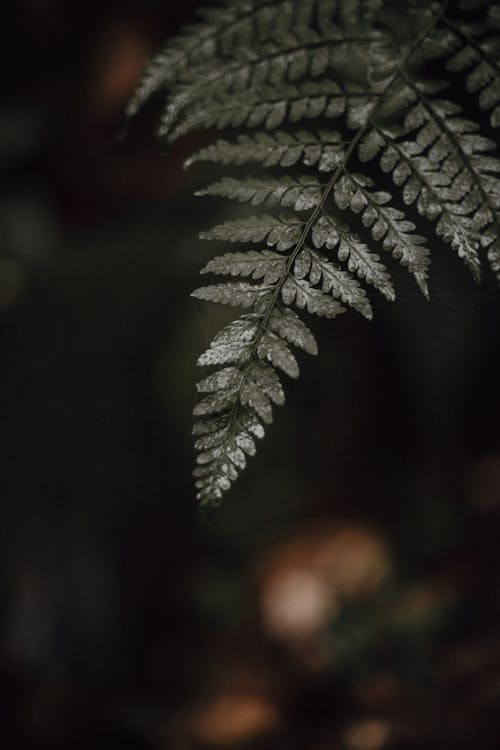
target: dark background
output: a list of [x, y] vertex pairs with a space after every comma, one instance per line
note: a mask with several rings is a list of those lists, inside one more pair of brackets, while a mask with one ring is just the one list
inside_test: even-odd
[[97, 6], [77, 0], [18, 0], [2, 10], [0, 156], [3, 177], [0, 198], [0, 420], [3, 442], [0, 482], [0, 748], [144, 748], [186, 750], [218, 747], [335, 750], [499, 748], [500, 680], [499, 536], [500, 506], [499, 295], [490, 278], [478, 289], [450, 252], [437, 244], [429, 303], [403, 277], [400, 300], [393, 306], [376, 299], [372, 325], [350, 312], [335, 322], [310, 321], [319, 338], [320, 357], [301, 359], [302, 380], [286, 384], [288, 398], [255, 459], [210, 523], [200, 522], [192, 485], [191, 411], [197, 374], [194, 362], [226, 314], [190, 299], [199, 268], [214, 249], [195, 239], [199, 231], [224, 215], [191, 195], [197, 175], [181, 170], [182, 159], [196, 144], [195, 137], [166, 151], [152, 136], [159, 109], [153, 101], [121, 140], [124, 108], [147, 56], [193, 15], [194, 2], [102, 2]]

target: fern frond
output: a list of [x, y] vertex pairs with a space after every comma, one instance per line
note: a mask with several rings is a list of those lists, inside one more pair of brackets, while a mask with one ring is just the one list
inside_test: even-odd
[[323, 293], [323, 291], [312, 286], [307, 280], [294, 277], [288, 277], [285, 282], [282, 289], [282, 297], [285, 304], [294, 304], [301, 310], [305, 309], [310, 313], [318, 316], [333, 319], [346, 310], [338, 302]]
[[134, 116], [151, 96], [165, 87], [175, 85], [195, 61], [199, 65], [202, 61], [213, 60], [219, 53], [228, 54], [242, 44], [250, 44], [255, 37], [263, 38], [266, 29], [270, 30], [277, 17], [281, 18], [290, 17], [290, 3], [285, 0], [281, 3], [270, 0], [259, 3], [259, 7], [255, 8], [255, 3], [244, 0], [234, 0], [230, 5], [213, 8], [200, 9], [197, 14], [206, 20], [186, 28], [179, 34], [169, 41], [162, 51], [147, 65], [140, 82], [127, 107], [127, 116]]
[[[387, 252], [409, 270], [426, 296], [430, 260], [426, 223], [407, 219], [412, 205], [479, 278], [482, 250], [500, 280], [500, 163], [494, 154], [495, 144], [480, 132], [479, 124], [453, 98], [447, 75], [464, 74], [467, 92], [479, 95], [479, 105], [495, 128], [500, 122], [500, 13], [479, 0], [463, 0], [457, 4], [432, 0], [412, 0], [402, 7], [380, 0], [270, 0], [239, 0], [203, 12], [203, 21], [172, 40], [147, 73], [128, 109], [133, 113], [152, 92], [168, 85], [169, 90], [158, 133], [171, 141], [197, 129], [237, 130], [236, 134], [218, 138], [189, 157], [185, 167], [201, 162], [237, 168], [198, 190], [197, 195], [229, 198], [264, 210], [219, 224], [201, 234], [201, 239], [248, 245], [243, 250], [223, 252], [207, 262], [201, 273], [237, 278], [194, 290], [196, 298], [242, 308], [244, 312], [217, 334], [197, 364], [216, 369], [199, 382], [194, 427], [198, 497], [203, 504], [216, 505], [243, 469], [285, 397], [280, 376], [296, 378], [300, 368], [292, 347], [316, 355], [317, 341], [301, 317], [303, 311], [332, 319], [350, 308], [371, 320], [372, 309], [365, 286], [370, 285], [391, 301], [395, 298], [394, 286], [382, 256]], [[429, 75], [429, 60], [443, 59], [443, 81]], [[388, 190], [383, 175], [390, 175], [394, 187]], [[243, 166], [251, 165], [256, 174], [244, 174]]]
[[[199, 358], [197, 364], [201, 366], [208, 366], [213, 364], [234, 363], [240, 364], [245, 362], [258, 327], [258, 320], [250, 315], [245, 315], [223, 328], [213, 339], [209, 348]], [[193, 292], [193, 296], [203, 299], [210, 299], [210, 296], [206, 296], [204, 292], [205, 287]], [[206, 294], [211, 295], [210, 291]], [[220, 285], [221, 288], [226, 285]]]
[[200, 288], [194, 291], [192, 295], [200, 299], [213, 302], [217, 302], [235, 307], [240, 306], [246, 308], [252, 307], [265, 294], [269, 291], [269, 287], [262, 285], [258, 286], [242, 282], [236, 282], [232, 283], [224, 283]]
[[454, 166], [449, 161], [442, 170], [441, 164], [433, 162], [424, 155], [424, 148], [412, 141], [397, 141], [390, 132], [385, 132], [381, 137], [385, 145], [380, 156], [380, 165], [383, 172], [390, 172], [395, 184], [403, 189], [402, 196], [404, 203], [411, 205], [415, 202], [419, 213], [432, 222], [437, 221], [435, 228], [437, 235], [449, 243], [470, 269], [476, 279], [480, 279], [480, 260], [479, 256], [480, 236], [477, 228], [471, 218], [464, 214], [460, 204], [449, 200], [448, 190], [451, 183]]
[[219, 163], [224, 165], [254, 163], [267, 167], [277, 166], [289, 167], [301, 162], [307, 166], [317, 166], [320, 172], [333, 171], [343, 159], [344, 149], [341, 133], [334, 131], [321, 130], [317, 133], [301, 130], [291, 133], [280, 131], [275, 133], [257, 132], [252, 135], [239, 135], [236, 142], [230, 142], [222, 139], [197, 152], [185, 162], [185, 166], [190, 166], [196, 162], [208, 162]]
[[402, 212], [392, 207], [387, 205], [391, 200], [391, 195], [385, 191], [374, 191], [370, 189], [374, 184], [372, 180], [361, 175], [346, 174], [338, 181], [334, 191], [334, 198], [339, 208], [344, 209], [348, 207], [354, 212], [360, 214], [363, 225], [370, 228], [371, 235], [376, 242], [381, 241], [384, 249], [390, 251], [395, 258], [412, 273], [423, 293], [427, 295], [427, 279], [429, 262], [429, 252], [424, 245], [426, 239], [419, 235], [410, 234], [415, 230], [415, 225], [406, 219]]
[[310, 354], [316, 355], [318, 351], [316, 340], [311, 332], [304, 322], [290, 309], [276, 304], [269, 319], [268, 328], [280, 336], [285, 341]]
[[426, 52], [429, 58], [447, 58], [446, 67], [450, 72], [464, 74], [465, 87], [468, 93], [477, 95], [480, 109], [490, 113], [490, 122], [493, 127], [500, 127], [500, 36], [498, 27], [495, 23], [495, 8], [490, 8], [489, 16], [481, 22], [473, 22], [460, 19], [452, 20], [444, 15], [443, 20], [444, 28], [440, 34], [428, 44]]
[[372, 285], [390, 301], [395, 300], [395, 292], [388, 272], [377, 254], [369, 250], [368, 246], [363, 242], [358, 237], [325, 211], [313, 225], [311, 235], [313, 245], [317, 248], [325, 247], [331, 250], [336, 249], [338, 259], [343, 262], [347, 262], [349, 271], [355, 273], [361, 279]]
[[195, 194], [199, 196], [209, 195], [223, 197], [242, 202], [248, 202], [253, 206], [264, 204], [268, 206], [281, 205], [285, 207], [292, 207], [297, 211], [305, 211], [318, 205], [322, 195], [322, 185], [314, 176], [303, 176], [296, 178], [288, 176], [277, 178], [269, 177], [240, 179], [232, 178], [225, 178], [204, 188]]
[[276, 247], [278, 252], [283, 252], [291, 248], [299, 240], [305, 224], [298, 217], [276, 216], [261, 214], [223, 223], [214, 227], [210, 230], [200, 233], [200, 239], [207, 239], [225, 241], [251, 243], [259, 243], [265, 241], [271, 247]]
[[244, 98], [267, 87], [278, 90], [286, 84], [293, 85], [305, 81], [309, 82], [328, 74], [336, 80], [343, 80], [346, 91], [368, 95], [379, 92], [380, 87], [373, 83], [372, 61], [377, 62], [377, 68], [384, 69], [388, 64], [385, 40], [339, 37], [340, 30], [336, 29], [330, 37], [320, 42], [309, 38], [312, 31], [307, 34], [305, 39], [294, 40], [291, 44], [277, 44], [273, 43], [259, 44], [239, 50], [239, 59], [221, 60], [194, 68], [178, 93], [171, 97], [164, 111], [160, 130], [161, 134], [168, 135], [177, 121], [187, 113], [198, 111], [198, 120], [204, 111], [209, 114], [213, 100], [223, 103], [231, 102], [235, 94]]
[[[418, 94], [420, 102], [407, 119], [407, 126], [413, 127], [415, 120], [421, 124], [420, 134], [424, 131], [423, 148], [428, 149], [427, 154], [429, 162], [450, 178], [450, 185], [446, 188], [439, 188], [445, 199], [445, 207], [453, 207], [453, 213], [467, 217], [467, 223], [478, 235], [487, 226], [497, 221], [500, 204], [500, 180], [494, 175], [500, 171], [500, 161], [484, 154], [496, 146], [491, 140], [477, 135], [478, 125], [472, 121], [462, 117], [462, 110], [460, 106], [445, 100], [432, 101], [423, 94], [417, 86], [413, 85], [413, 90]], [[478, 276], [478, 262], [469, 249], [460, 248], [459, 252], [469, 263]], [[417, 153], [421, 153], [422, 146], [416, 139]], [[469, 257], [464, 253], [469, 252]]]
[[294, 275], [296, 279], [308, 279], [313, 286], [318, 285], [321, 281], [321, 290], [326, 293], [332, 292], [332, 295], [359, 312], [368, 319], [372, 319], [372, 310], [366, 292], [352, 276], [333, 264], [321, 253], [305, 246], [296, 258], [294, 266]]
[[345, 115], [350, 128], [355, 129], [360, 117], [360, 112], [369, 111], [375, 106], [379, 93], [365, 89], [356, 91], [351, 89], [344, 90], [335, 82], [328, 80], [319, 82], [307, 80], [297, 85], [267, 86], [243, 93], [235, 92], [225, 98], [198, 102], [181, 114], [177, 112], [177, 121], [175, 125], [164, 116], [158, 129], [158, 134], [163, 137], [168, 136], [168, 141], [174, 141], [182, 136], [201, 128], [211, 127], [221, 130], [229, 128], [250, 127], [265, 127], [268, 131], [283, 126], [286, 122], [295, 123], [305, 120], [314, 120], [321, 117], [334, 120]]
[[240, 253], [229, 253], [215, 258], [207, 263], [200, 273], [212, 273], [246, 277], [250, 276], [254, 279], [262, 279], [264, 285], [272, 285], [282, 276], [286, 265], [286, 259], [277, 253], [266, 249], [261, 252], [251, 250]]

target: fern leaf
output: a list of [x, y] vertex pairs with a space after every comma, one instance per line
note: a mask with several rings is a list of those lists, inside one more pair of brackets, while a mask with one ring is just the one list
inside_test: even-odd
[[[270, 398], [263, 390], [253, 376], [253, 368], [249, 373], [247, 380], [241, 392], [241, 403], [253, 410], [258, 418], [262, 420], [265, 424], [270, 424], [273, 418], [272, 405]], [[271, 372], [273, 370], [269, 368]]]
[[[280, 406], [285, 403], [285, 396], [281, 382], [273, 367], [263, 361], [254, 361], [250, 367], [249, 374], [249, 380], [253, 381], [264, 395], [274, 404]], [[291, 357], [289, 361], [294, 363], [293, 368], [293, 374], [298, 373], [298, 366], [295, 359], [289, 351], [287, 346], [287, 357]], [[286, 348], [286, 346], [278, 336], [279, 344]], [[269, 334], [273, 336], [276, 334]]]
[[259, 131], [253, 135], [240, 135], [235, 144], [222, 139], [196, 153], [185, 163], [187, 167], [196, 162], [212, 162], [227, 165], [233, 164], [258, 163], [265, 167], [278, 166], [289, 167], [301, 162], [307, 166], [317, 166], [320, 172], [333, 171], [341, 163], [344, 153], [341, 134], [335, 131], [321, 131], [317, 134], [301, 130], [294, 133], [278, 131], [274, 134]]
[[250, 316], [244, 316], [222, 329], [215, 337], [211, 343], [209, 348], [199, 358], [197, 364], [201, 366], [207, 366], [220, 364], [233, 363], [241, 364], [247, 361], [251, 351], [252, 344], [258, 329], [258, 322]]
[[[162, 117], [162, 134], [167, 134], [172, 128], [177, 119], [187, 110], [201, 105], [201, 110], [211, 111], [211, 101], [232, 98], [235, 92], [245, 95], [250, 92], [260, 90], [267, 85], [278, 89], [286, 84], [294, 84], [303, 80], [310, 80], [332, 71], [356, 90], [371, 91], [371, 71], [365, 60], [372, 58], [367, 52], [379, 43], [375, 40], [354, 39], [350, 41], [337, 37], [340, 32], [336, 31], [332, 38], [318, 45], [317, 39], [292, 41], [291, 45], [269, 43], [239, 49], [239, 59], [203, 65], [193, 70], [189, 79], [178, 93], [171, 97]], [[376, 53], [372, 59], [377, 59]]]
[[322, 216], [316, 221], [312, 228], [312, 244], [317, 248], [337, 249], [338, 259], [343, 262], [347, 262], [349, 271], [354, 272], [360, 278], [372, 285], [390, 301], [395, 300], [395, 292], [386, 268], [381, 262], [379, 256], [371, 251], [357, 236], [342, 226], [340, 222], [324, 212]]
[[[416, 86], [412, 85], [413, 90], [419, 95], [419, 116], [425, 123], [424, 128], [431, 126], [431, 135], [425, 139], [425, 148], [428, 148], [428, 160], [436, 168], [451, 176], [450, 186], [445, 191], [446, 207], [452, 205], [456, 214], [467, 218], [469, 227], [477, 234], [489, 224], [496, 222], [498, 210], [500, 206], [500, 180], [493, 174], [500, 171], [500, 162], [492, 157], [484, 157], [484, 152], [493, 149], [494, 143], [475, 134], [478, 127], [472, 120], [461, 118], [461, 107], [445, 100], [430, 101]], [[479, 276], [473, 257], [472, 261], [464, 255]], [[461, 248], [459, 253], [464, 254], [465, 250]]]
[[[242, 44], [250, 45], [257, 34], [261, 40], [266, 37], [266, 28], [270, 36], [273, 22], [278, 17], [286, 17], [290, 2], [277, 2], [270, 0], [263, 2], [256, 8], [245, 0], [233, 0], [230, 6], [200, 10], [199, 15], [205, 18], [205, 23], [198, 23], [185, 29], [170, 41], [164, 48], [146, 67], [139, 84], [127, 107], [127, 116], [134, 116], [152, 95], [168, 85], [176, 83], [195, 61], [199, 65], [202, 61], [213, 60], [220, 51], [227, 55]], [[306, 0], [306, 5], [313, 4]]]
[[[489, 114], [492, 127], [500, 126], [500, 14], [484, 0], [462, 0], [458, 3], [411, 2], [400, 7], [377, 0], [238, 0], [202, 11], [202, 21], [173, 39], [151, 65], [128, 108], [131, 114], [155, 91], [169, 88], [158, 133], [171, 141], [197, 129], [238, 130], [233, 136], [224, 135], [187, 158], [186, 167], [203, 161], [224, 167], [258, 165], [259, 175], [226, 174], [196, 194], [227, 198], [257, 207], [252, 215], [226, 221], [200, 234], [203, 239], [248, 245], [237, 251], [223, 252], [207, 262], [201, 272], [239, 278], [194, 290], [196, 298], [242, 308], [246, 311], [222, 329], [199, 358], [198, 365], [215, 369], [199, 381], [193, 431], [197, 453], [196, 484], [201, 503], [216, 505], [246, 465], [273, 418], [273, 408], [284, 404], [284, 392], [279, 372], [296, 379], [300, 369], [292, 347], [314, 354], [319, 350], [314, 336], [300, 316], [302, 311], [332, 319], [350, 307], [370, 319], [373, 313], [365, 286], [370, 285], [392, 301], [396, 294], [379, 246], [408, 268], [426, 295], [430, 256], [424, 230], [410, 221], [400, 206], [415, 206], [420, 216], [432, 222], [438, 239], [450, 244], [479, 279], [481, 251], [485, 250], [491, 267], [500, 280], [500, 163], [494, 153], [496, 146], [454, 96], [447, 77], [464, 78], [467, 92], [478, 96], [480, 109]], [[442, 59], [442, 80], [436, 80], [428, 62]], [[394, 189], [379, 188], [378, 177], [391, 174]]]
[[328, 79], [320, 81], [305, 81], [298, 84], [287, 84], [276, 87], [266, 86], [254, 91], [249, 91], [242, 95], [236, 92], [223, 99], [209, 102], [202, 100], [182, 113], [178, 112], [178, 119], [174, 128], [168, 117], [163, 117], [157, 133], [173, 142], [183, 135], [201, 128], [212, 127], [219, 129], [246, 127], [264, 127], [268, 130], [279, 128], [286, 122], [295, 123], [305, 120], [313, 120], [321, 117], [335, 120], [345, 115], [351, 127], [355, 128], [360, 116], [366, 116], [374, 107], [379, 93], [368, 90], [352, 90], [344, 91], [339, 84]]
[[391, 199], [390, 194], [384, 191], [375, 191], [371, 190], [374, 184], [372, 180], [361, 175], [354, 175], [345, 174], [337, 183], [334, 193], [334, 198], [339, 208], [344, 209], [348, 207], [353, 211], [360, 214], [364, 226], [369, 227], [374, 241], [381, 241], [384, 249], [390, 251], [414, 276], [423, 293], [427, 295], [427, 280], [429, 261], [429, 250], [424, 246], [425, 238], [411, 233], [415, 230], [415, 225], [405, 219], [404, 214], [400, 211], [387, 205]]
[[215, 393], [210, 393], [197, 403], [193, 410], [193, 415], [196, 417], [205, 416], [219, 413], [226, 410], [234, 404], [235, 395], [232, 391], [227, 392], [222, 389]]
[[287, 344], [280, 336], [273, 332], [269, 331], [265, 331], [262, 336], [256, 352], [260, 358], [269, 360], [274, 366], [279, 368], [288, 375], [293, 378], [297, 378], [299, 374], [299, 370], [297, 361]]
[[304, 223], [295, 218], [279, 217], [263, 214], [218, 224], [210, 230], [201, 233], [200, 239], [253, 243], [260, 243], [264, 241], [271, 247], [276, 247], [278, 252], [284, 252], [296, 244], [303, 230]]
[[303, 279], [307, 277], [312, 285], [318, 285], [321, 281], [321, 288], [324, 293], [332, 293], [332, 295], [359, 312], [368, 319], [373, 317], [371, 306], [365, 291], [352, 275], [343, 271], [332, 263], [320, 252], [305, 247], [295, 259], [294, 274], [297, 279]]
[[277, 305], [272, 312], [268, 323], [268, 327], [272, 332], [276, 333], [285, 341], [292, 344], [297, 347], [310, 354], [316, 355], [318, 351], [317, 343], [312, 333], [306, 325], [293, 311], [288, 308]]
[[237, 388], [240, 378], [240, 371], [235, 367], [226, 367], [205, 378], [197, 384], [197, 391], [203, 393], [212, 393], [232, 388]]
[[466, 72], [465, 83], [467, 92], [478, 94], [479, 108], [484, 111], [490, 111], [490, 122], [493, 127], [500, 127], [500, 35], [495, 32], [494, 25], [490, 23], [482, 23], [478, 24], [458, 22], [445, 18], [444, 20], [452, 37], [454, 45], [459, 48], [447, 61], [447, 69], [453, 72], [462, 74]]
[[228, 253], [222, 256], [217, 257], [207, 263], [200, 273], [208, 273], [223, 274], [235, 276], [250, 276], [254, 279], [262, 279], [265, 286], [275, 284], [283, 274], [286, 266], [286, 259], [281, 255], [269, 250], [263, 250], [262, 252], [254, 251], [248, 251], [244, 253]]
[[264, 203], [269, 206], [280, 205], [285, 206], [291, 206], [297, 211], [305, 211], [315, 207], [321, 199], [322, 191], [320, 182], [314, 177], [306, 176], [295, 178], [284, 176], [280, 178], [269, 177], [240, 179], [230, 178], [225, 178], [197, 192], [198, 196], [208, 195], [217, 196], [233, 199], [242, 202], [249, 202], [254, 206]]
[[318, 316], [332, 319], [336, 317], [345, 310], [339, 303], [311, 285], [307, 280], [289, 277], [285, 282], [282, 288], [282, 297], [284, 302], [288, 305], [294, 303], [300, 309], [306, 309], [309, 313], [318, 315]]
[[395, 184], [403, 189], [402, 197], [407, 206], [415, 203], [420, 214], [432, 222], [437, 221], [435, 228], [437, 235], [449, 243], [470, 269], [476, 279], [480, 279], [480, 261], [479, 257], [480, 237], [474, 222], [463, 213], [461, 204], [451, 200], [448, 191], [453, 175], [458, 170], [454, 159], [443, 165], [433, 162], [423, 154], [425, 149], [419, 144], [413, 141], [398, 142], [386, 130], [385, 135], [386, 147], [379, 158], [382, 171], [391, 173]]
[[135, 92], [127, 104], [126, 113], [129, 118], [135, 116], [145, 103], [149, 100], [151, 96], [172, 83], [171, 68], [169, 64], [169, 53], [162, 51], [159, 55], [155, 56], [150, 62], [143, 74], [141, 81], [137, 87]]
[[192, 292], [192, 296], [205, 300], [235, 306], [249, 307], [253, 306], [261, 295], [267, 293], [269, 289], [267, 286], [262, 286], [254, 285], [242, 282], [234, 282], [214, 285], [200, 288]]

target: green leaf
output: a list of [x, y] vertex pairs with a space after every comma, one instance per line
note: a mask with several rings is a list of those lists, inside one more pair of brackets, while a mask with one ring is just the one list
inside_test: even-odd
[[[470, 99], [472, 95], [494, 128], [500, 126], [500, 13], [486, 0], [460, 0], [456, 3], [384, 3], [379, 0], [233, 0], [202, 10], [201, 20], [174, 37], [148, 68], [127, 110], [132, 114], [156, 91], [165, 95], [159, 133], [171, 142], [193, 131], [225, 131], [188, 156], [185, 167], [202, 162], [223, 171], [196, 194], [227, 198], [256, 207], [250, 216], [247, 206], [201, 234], [202, 239], [249, 245], [236, 252], [220, 251], [201, 271], [240, 279], [198, 288], [193, 294], [198, 299], [244, 308], [249, 311], [221, 329], [197, 363], [214, 369], [199, 381], [193, 431], [198, 458], [195, 474], [200, 503], [216, 505], [247, 464], [273, 415], [273, 407], [284, 403], [284, 392], [278, 371], [297, 378], [300, 366], [291, 346], [315, 355], [318, 348], [313, 334], [292, 307], [332, 319], [350, 306], [370, 320], [373, 311], [364, 285], [370, 285], [392, 302], [396, 294], [381, 249], [407, 268], [426, 295], [429, 268], [428, 221], [435, 230], [436, 254], [447, 242], [479, 280], [482, 253], [500, 281], [500, 164], [497, 143], [481, 128]], [[245, 173], [250, 164], [257, 174]]]

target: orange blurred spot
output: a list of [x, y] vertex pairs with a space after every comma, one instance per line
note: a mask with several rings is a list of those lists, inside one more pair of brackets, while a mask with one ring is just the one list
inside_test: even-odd
[[289, 637], [300, 638], [305, 638], [315, 633], [335, 612], [335, 601], [327, 582], [314, 572], [297, 568], [291, 568], [276, 572], [270, 576], [263, 589], [261, 601], [266, 627], [274, 635], [285, 639]]
[[91, 83], [90, 102], [93, 112], [99, 116], [113, 115], [118, 111], [122, 110], [135, 88], [150, 52], [147, 41], [141, 33], [132, 26], [122, 23], [109, 31], [96, 50], [94, 61], [95, 74]]
[[366, 719], [355, 723], [344, 733], [344, 739], [346, 747], [350, 750], [381, 750], [388, 740], [391, 733], [391, 726], [389, 722], [377, 719]]
[[376, 533], [357, 526], [338, 526], [329, 524], [326, 528], [314, 528], [282, 544], [262, 565], [260, 603], [262, 620], [265, 628], [273, 636], [286, 640], [307, 640], [319, 632], [337, 613], [343, 601], [373, 594], [378, 590], [389, 571], [389, 558], [384, 542]]
[[270, 701], [256, 694], [223, 694], [218, 696], [195, 713], [190, 722], [190, 732], [195, 739], [201, 742], [216, 746], [225, 746], [248, 741], [273, 729], [278, 721], [278, 714], [276, 709]]

